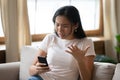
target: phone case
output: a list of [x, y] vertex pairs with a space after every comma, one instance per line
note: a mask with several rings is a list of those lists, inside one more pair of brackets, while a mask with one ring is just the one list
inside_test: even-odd
[[48, 65], [46, 58], [47, 57], [40, 57], [39, 55], [38, 60], [40, 63], [45, 63], [46, 65], [47, 67]]

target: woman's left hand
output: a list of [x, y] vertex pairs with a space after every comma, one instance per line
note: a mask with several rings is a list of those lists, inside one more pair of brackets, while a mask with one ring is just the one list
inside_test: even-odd
[[72, 45], [67, 48], [70, 49], [65, 51], [69, 53], [72, 55], [73, 55], [74, 58], [78, 61], [80, 61], [85, 59], [85, 55], [87, 51], [90, 47], [89, 46], [85, 46], [87, 47], [83, 50], [79, 49], [76, 45]]

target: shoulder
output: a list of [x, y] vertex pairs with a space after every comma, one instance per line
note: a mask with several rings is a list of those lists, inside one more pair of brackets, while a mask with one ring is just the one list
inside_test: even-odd
[[51, 34], [47, 34], [44, 39], [46, 40], [46, 39], [51, 41], [52, 40], [56, 39], [57, 37], [55, 33], [49, 33]]
[[54, 33], [49, 33], [51, 34], [47, 34], [46, 37], [53, 37], [51, 38], [56, 37], [58, 36]]
[[87, 43], [93, 43], [92, 39], [85, 37], [87, 38], [83, 38], [79, 40], [80, 42]]
[[50, 33], [45, 36], [47, 37], [56, 37], [56, 34], [54, 33]]
[[78, 46], [83, 48], [89, 45], [90, 46], [94, 46], [94, 44], [92, 40], [93, 39], [86, 38], [82, 38], [84, 39], [79, 39], [78, 44]]

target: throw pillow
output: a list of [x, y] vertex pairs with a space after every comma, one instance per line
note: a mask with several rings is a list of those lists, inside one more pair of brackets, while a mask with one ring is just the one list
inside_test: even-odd
[[32, 63], [34, 58], [35, 58], [35, 54], [38, 52], [38, 48], [34, 46], [35, 47], [31, 46], [24, 46], [21, 50], [20, 59], [21, 63], [20, 61], [20, 74], [19, 79], [22, 80], [28, 80], [29, 76], [30, 76], [29, 73], [29, 68]]
[[116, 65], [111, 63], [106, 63], [98, 62], [94, 62], [94, 67], [93, 80], [112, 80], [112, 79]]

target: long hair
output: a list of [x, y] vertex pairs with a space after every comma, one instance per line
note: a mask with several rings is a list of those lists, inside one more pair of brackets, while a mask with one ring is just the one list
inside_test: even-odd
[[[77, 10], [78, 9], [73, 6], [64, 6], [60, 8], [55, 12], [55, 13], [53, 17], [53, 23], [55, 24], [56, 17], [59, 16], [65, 16], [70, 22], [74, 24], [78, 24], [78, 28], [74, 31], [74, 36], [79, 39], [86, 37], [86, 35], [82, 27], [81, 19], [80, 18], [79, 11]], [[55, 33], [57, 34], [56, 31]]]

